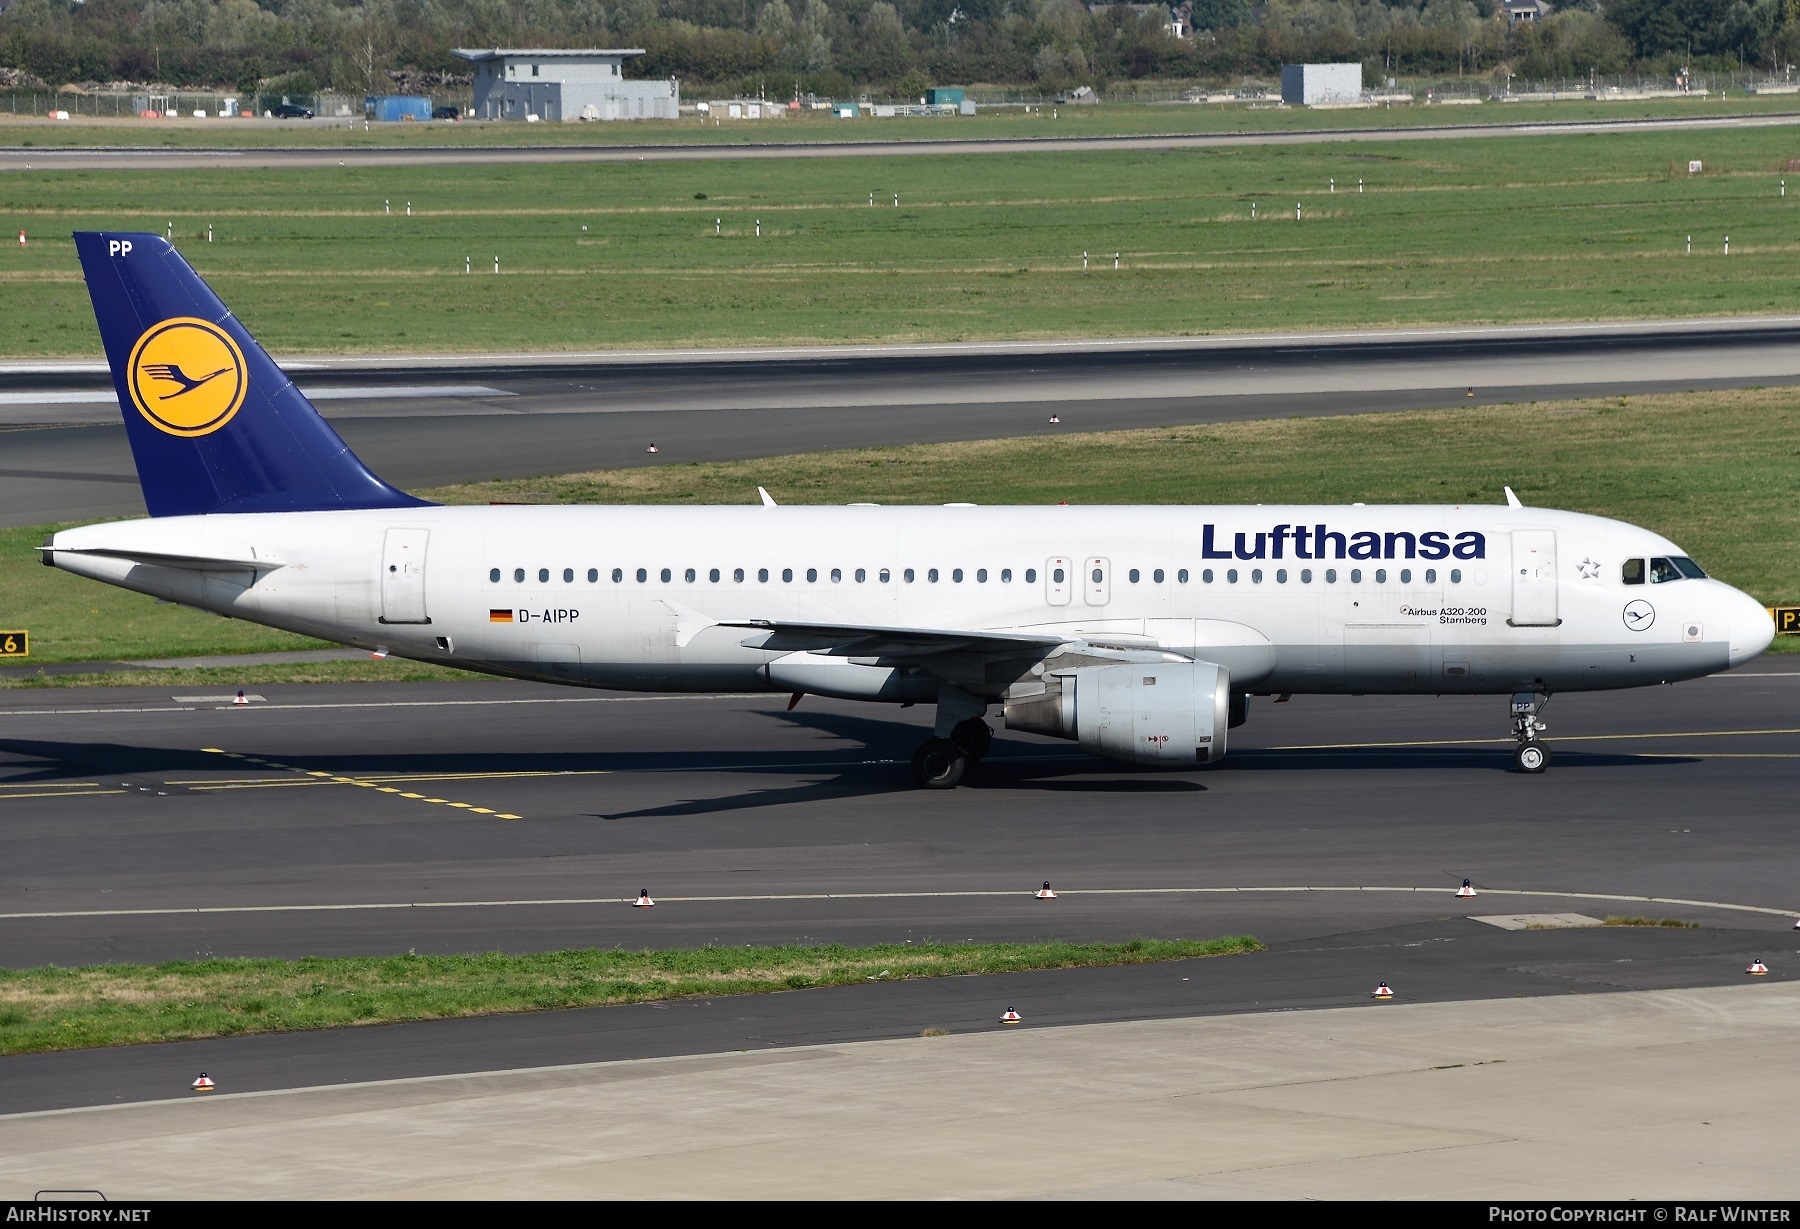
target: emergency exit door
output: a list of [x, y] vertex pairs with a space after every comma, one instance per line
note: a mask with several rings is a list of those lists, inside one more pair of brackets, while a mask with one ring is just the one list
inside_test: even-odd
[[1556, 534], [1550, 530], [1518, 530], [1512, 532], [1512, 616], [1509, 623], [1515, 627], [1554, 626], [1559, 624]]
[[381, 564], [381, 624], [427, 624], [431, 622], [427, 614], [425, 583], [429, 530], [421, 528], [394, 528], [386, 531]]

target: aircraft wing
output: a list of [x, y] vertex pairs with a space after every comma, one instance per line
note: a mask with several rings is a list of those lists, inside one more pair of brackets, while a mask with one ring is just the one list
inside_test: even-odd
[[993, 658], [1042, 657], [1068, 641], [1067, 637], [1017, 632], [894, 627], [760, 620], [724, 621], [719, 626], [751, 629], [766, 634], [745, 639], [746, 647], [785, 652], [819, 652], [837, 656], [872, 657], [924, 657], [952, 653], [967, 653]]

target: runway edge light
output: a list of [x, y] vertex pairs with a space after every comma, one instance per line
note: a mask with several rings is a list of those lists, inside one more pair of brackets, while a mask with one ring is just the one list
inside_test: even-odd
[[641, 889], [639, 896], [633, 903], [633, 908], [644, 908], [653, 907], [655, 904], [647, 888]]
[[1009, 1007], [1000, 1018], [1000, 1023], [1005, 1024], [1014, 1024], [1022, 1022], [1022, 1017], [1013, 1008]]
[[1461, 886], [1456, 893], [1457, 898], [1473, 898], [1478, 894], [1473, 888], [1470, 880], [1465, 878]]
[[1747, 974], [1754, 976], [1766, 976], [1769, 971], [1766, 965], [1758, 958], [1754, 959], [1746, 970]]
[[1379, 983], [1375, 990], [1372, 993], [1372, 997], [1378, 1000], [1387, 1000], [1392, 998], [1394, 993], [1384, 981]]
[[197, 1092], [209, 1092], [215, 1089], [214, 1081], [203, 1071], [191, 1084], [191, 1090]]
[[1050, 881], [1046, 880], [1038, 891], [1034, 894], [1037, 899], [1044, 900], [1053, 900], [1057, 898], [1056, 892], [1052, 889]]

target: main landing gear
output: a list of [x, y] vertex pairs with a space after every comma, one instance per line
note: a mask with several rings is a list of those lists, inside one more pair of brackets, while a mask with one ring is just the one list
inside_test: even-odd
[[1512, 697], [1511, 710], [1513, 734], [1517, 743], [1513, 756], [1515, 770], [1527, 774], [1542, 774], [1550, 764], [1550, 750], [1539, 740], [1539, 736], [1548, 726], [1537, 717], [1550, 698], [1546, 693], [1517, 693]]
[[982, 759], [991, 746], [992, 734], [985, 722], [978, 718], [970, 718], [955, 724], [948, 738], [933, 738], [920, 745], [912, 757], [911, 766], [914, 779], [918, 787], [930, 789], [949, 789], [959, 785], [968, 768]]

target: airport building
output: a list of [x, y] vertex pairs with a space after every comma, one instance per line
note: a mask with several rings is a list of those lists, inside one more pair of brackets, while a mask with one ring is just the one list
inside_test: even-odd
[[1362, 65], [1357, 63], [1286, 65], [1282, 67], [1281, 97], [1287, 105], [1330, 105], [1354, 104], [1362, 99]]
[[474, 70], [474, 118], [484, 119], [555, 122], [678, 118], [679, 86], [675, 80], [624, 80], [621, 67], [627, 58], [645, 54], [644, 49], [569, 49], [456, 49], [453, 54], [471, 63]]

